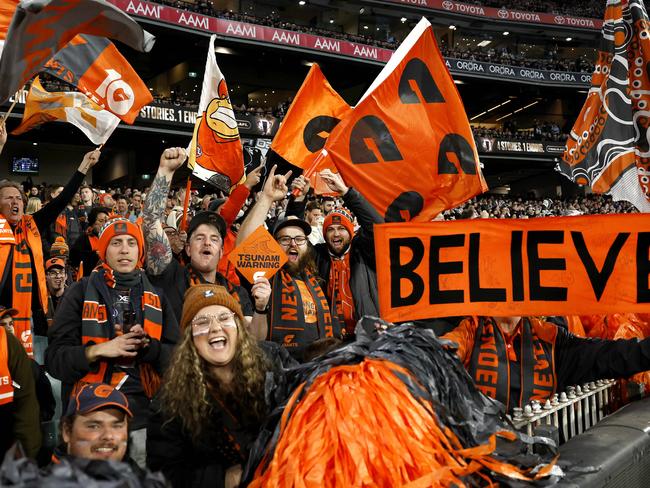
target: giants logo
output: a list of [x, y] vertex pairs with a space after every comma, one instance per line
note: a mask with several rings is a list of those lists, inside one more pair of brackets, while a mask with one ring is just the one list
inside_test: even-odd
[[123, 80], [121, 74], [112, 69], [106, 69], [107, 76], [95, 91], [101, 97], [105, 99], [109, 110], [118, 115], [126, 115], [133, 106], [135, 99], [134, 92], [130, 85]]

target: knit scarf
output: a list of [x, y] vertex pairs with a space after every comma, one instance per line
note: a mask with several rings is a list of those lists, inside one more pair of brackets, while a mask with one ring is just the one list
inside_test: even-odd
[[[19, 311], [18, 315], [14, 317], [14, 334], [20, 340], [28, 355], [33, 358], [33, 347], [31, 326], [32, 308], [32, 296], [35, 280], [38, 284], [39, 302], [45, 314], [48, 309], [47, 291], [41, 237], [35, 222], [31, 216], [25, 215], [12, 230], [7, 220], [0, 214], [0, 262], [2, 266], [1, 277], [5, 271], [4, 266], [11, 261], [11, 274], [7, 276], [12, 290], [12, 300], [11, 307]], [[36, 281], [32, 273], [32, 264], [36, 272]]]
[[296, 279], [284, 270], [280, 270], [273, 278], [271, 300], [270, 322], [269, 327], [271, 341], [281, 344], [293, 353], [300, 354], [305, 347], [319, 339], [331, 337], [341, 337], [340, 325], [337, 319], [331, 315], [329, 305], [324, 293], [313, 274], [308, 271], [302, 272], [298, 278], [304, 282], [311, 296], [316, 308], [317, 322], [313, 324], [306, 324], [303, 305], [303, 300]]
[[345, 325], [345, 330], [346, 334], [354, 334], [354, 331], [356, 323], [354, 315], [355, 311], [354, 302], [350, 285], [350, 246], [342, 256], [338, 257], [330, 255], [330, 270], [328, 284], [328, 296], [330, 303], [334, 304], [334, 309], [340, 323]]
[[[147, 278], [143, 270], [137, 270], [131, 273], [116, 273], [107, 264], [103, 263], [95, 268], [90, 276], [85, 294], [82, 312], [82, 344], [107, 342], [116, 336], [115, 326], [112, 322], [112, 314], [108, 313], [107, 304], [111, 303], [109, 288], [122, 287], [135, 291], [142, 287], [141, 298], [144, 321], [143, 327], [146, 334], [155, 339], [160, 340], [162, 335], [162, 312], [160, 298]], [[124, 377], [125, 373], [114, 373], [114, 359], [103, 358], [99, 362], [99, 367], [96, 372], [90, 372], [76, 384], [76, 388], [86, 383], [100, 382], [117, 386]], [[150, 364], [142, 363], [138, 365], [140, 379], [145, 395], [151, 399], [160, 386], [160, 376]]]
[[[241, 302], [241, 300], [236, 289], [234, 285], [222, 275], [218, 271], [215, 276], [215, 280], [214, 284], [224, 286], [231, 295], [239, 302]], [[185, 267], [187, 274], [189, 286], [194, 286], [196, 285], [210, 283], [204, 279], [202, 275], [194, 270], [190, 264]]]
[[553, 344], [540, 339], [528, 318], [523, 318], [517, 327], [521, 327], [521, 348], [519, 357], [521, 370], [520, 377], [521, 384], [520, 397], [511, 406], [510, 391], [510, 361], [503, 332], [491, 319], [480, 317], [478, 322], [471, 359], [468, 370], [478, 389], [488, 396], [495, 398], [505, 404], [508, 411], [515, 406], [522, 406], [533, 400], [545, 400], [554, 394], [557, 384], [554, 365]]

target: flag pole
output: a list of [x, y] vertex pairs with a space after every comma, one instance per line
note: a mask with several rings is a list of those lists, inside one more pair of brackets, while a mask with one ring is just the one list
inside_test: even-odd
[[14, 100], [8, 110], [3, 117], [1, 121], [1, 123], [5, 123], [8, 117], [12, 112], [14, 108], [18, 101], [18, 97], [15, 95], [25, 89], [26, 84], [21, 87], [21, 89], [17, 91], [14, 95]]
[[13, 110], [18, 100], [16, 97], [15, 99], [2, 119], [2, 123], [5, 123], [6, 121], [6, 120]]
[[[303, 175], [305, 178], [309, 179], [313, 174], [316, 170], [320, 163], [328, 153], [326, 149], [322, 149], [318, 155], [314, 160], [309, 167], [304, 170]], [[292, 192], [292, 196], [297, 197], [299, 196], [300, 190], [296, 188]]]
[[190, 199], [191, 187], [191, 173], [187, 180], [185, 197], [184, 201], [183, 214], [180, 226], [180, 231], [187, 231], [187, 224], [188, 224], [187, 220], [189, 204]]

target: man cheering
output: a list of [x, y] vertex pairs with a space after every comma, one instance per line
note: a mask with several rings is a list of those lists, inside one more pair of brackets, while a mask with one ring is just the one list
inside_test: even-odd
[[247, 293], [242, 287], [235, 285], [217, 271], [218, 264], [223, 254], [223, 243], [227, 232], [225, 220], [218, 213], [207, 211], [198, 213], [191, 220], [188, 229], [185, 251], [189, 257], [189, 263], [185, 266], [174, 259], [169, 240], [163, 228], [163, 217], [168, 193], [174, 173], [185, 162], [186, 154], [182, 148], [167, 148], [161, 156], [159, 168], [145, 202], [144, 215], [144, 233], [148, 249], [147, 260], [147, 271], [154, 284], [164, 289], [177, 318], [180, 319], [185, 291], [191, 286], [203, 283], [211, 283], [223, 286], [237, 299], [242, 308], [248, 328], [257, 339], [264, 339], [267, 327], [265, 311], [270, 293], [270, 285], [266, 279], [261, 279], [259, 283], [255, 283], [251, 291], [254, 299], [254, 307]]
[[[269, 339], [282, 344], [296, 358], [303, 359], [303, 354], [310, 344], [320, 339], [339, 337], [341, 332], [339, 322], [332, 315], [324, 292], [319, 283], [313, 249], [309, 244], [308, 237], [311, 231], [311, 225], [302, 219], [289, 218], [278, 221], [273, 230], [273, 236], [284, 250], [288, 259], [282, 270], [273, 277], [270, 302], [269, 325]], [[242, 242], [264, 222], [268, 212], [274, 202], [284, 199], [288, 190], [286, 182], [290, 172], [286, 175], [275, 175], [275, 165], [271, 170], [258, 200], [242, 224], [237, 240], [238, 244]]]

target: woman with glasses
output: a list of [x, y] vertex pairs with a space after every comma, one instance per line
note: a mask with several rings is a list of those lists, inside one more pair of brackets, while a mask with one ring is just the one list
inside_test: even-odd
[[189, 288], [185, 294], [181, 321], [182, 337], [165, 376], [160, 392], [152, 404], [147, 439], [147, 464], [154, 471], [161, 469], [173, 487], [238, 487], [242, 470], [248, 456], [249, 445], [256, 437], [262, 422], [268, 412], [265, 402], [264, 385], [267, 372], [279, 373], [283, 366], [294, 363], [277, 344], [256, 341], [247, 330], [240, 304], [224, 287], [210, 284], [200, 284]]

